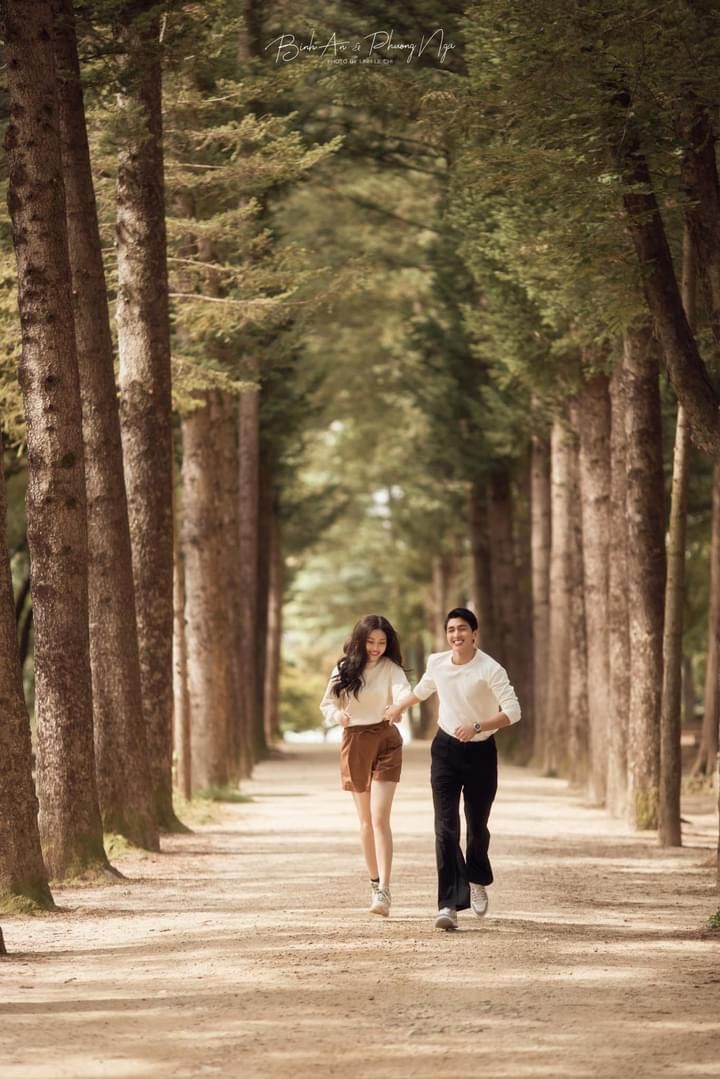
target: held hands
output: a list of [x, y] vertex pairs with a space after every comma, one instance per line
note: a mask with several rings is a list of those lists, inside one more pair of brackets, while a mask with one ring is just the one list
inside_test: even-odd
[[386, 707], [384, 715], [387, 721], [393, 724], [397, 723], [401, 719], [403, 710], [397, 705], [390, 705]]

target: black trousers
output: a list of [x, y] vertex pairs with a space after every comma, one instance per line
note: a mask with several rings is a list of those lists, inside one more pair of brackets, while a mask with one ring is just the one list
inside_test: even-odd
[[[488, 854], [490, 836], [488, 820], [497, 789], [497, 752], [494, 736], [483, 741], [463, 743], [439, 729], [431, 745], [431, 783], [433, 795], [438, 886], [438, 907], [449, 907], [461, 910], [470, 907], [470, 882], [488, 885], [494, 880]], [[466, 823], [466, 855], [461, 851], [459, 806], [462, 793]]]

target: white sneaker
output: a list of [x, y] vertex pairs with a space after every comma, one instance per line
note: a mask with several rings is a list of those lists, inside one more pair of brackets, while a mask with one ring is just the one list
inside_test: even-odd
[[453, 930], [457, 928], [458, 923], [456, 910], [452, 908], [447, 907], [439, 909], [435, 918], [434, 927], [440, 929], [449, 930]]
[[471, 907], [476, 916], [481, 918], [484, 917], [488, 909], [488, 895], [484, 885], [475, 883], [470, 883], [470, 887]]
[[370, 910], [371, 913], [380, 915], [384, 917], [388, 917], [390, 912], [391, 898], [389, 887], [377, 886], [373, 885], [373, 892]]

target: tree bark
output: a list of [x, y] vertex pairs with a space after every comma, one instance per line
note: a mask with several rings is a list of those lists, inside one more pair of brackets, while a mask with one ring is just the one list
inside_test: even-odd
[[529, 451], [518, 463], [518, 478], [512, 488], [513, 498], [514, 533], [515, 597], [516, 606], [511, 633], [512, 653], [509, 671], [522, 705], [523, 720], [516, 732], [517, 742], [511, 753], [515, 763], [526, 764], [532, 759], [535, 736], [534, 651], [532, 581], [532, 526], [531, 515], [532, 459]]
[[510, 671], [517, 666], [514, 633], [518, 610], [517, 575], [514, 556], [514, 511], [510, 479], [508, 471], [494, 472], [490, 482], [489, 521], [490, 547], [491, 551], [493, 608], [496, 622], [496, 636], [494, 658]]
[[[716, 151], [717, 138], [711, 110], [703, 106], [695, 106], [688, 123], [682, 169], [682, 182], [686, 197], [684, 212], [686, 225], [695, 254], [697, 270], [708, 319], [717, 343], [720, 343], [720, 181], [718, 175]], [[694, 324], [693, 314], [685, 306], [690, 326]]]
[[0, 909], [11, 909], [19, 905], [52, 909], [54, 905], [43, 860], [38, 825], [38, 804], [32, 777], [32, 755], [29, 719], [25, 705], [17, 644], [14, 604], [6, 541], [6, 499], [2, 455], [2, 444], [0, 439], [0, 712], [2, 719], [0, 726], [0, 834], [4, 839], [0, 844]]
[[710, 581], [706, 670], [704, 692], [703, 721], [700, 743], [696, 760], [693, 767], [694, 774], [710, 774], [715, 770], [718, 751], [718, 727], [720, 720], [720, 464], [715, 464], [713, 472], [711, 543], [710, 560]]
[[551, 437], [551, 521], [550, 592], [547, 695], [545, 709], [546, 720], [543, 739], [536, 748], [536, 759], [543, 761], [543, 771], [549, 775], [557, 775], [566, 771], [568, 753], [569, 715], [570, 629], [571, 616], [570, 567], [572, 537], [571, 522], [571, 482], [572, 442], [570, 434], [562, 420], [554, 420]]
[[715, 459], [720, 458], [720, 399], [704, 364], [685, 313], [663, 222], [654, 192], [649, 168], [628, 110], [631, 103], [629, 94], [622, 94], [617, 96], [624, 112], [623, 133], [617, 144], [616, 157], [625, 186], [623, 201], [630, 233], [639, 263], [645, 297], [675, 393], [686, 410], [692, 440], [699, 449]]
[[159, 850], [158, 830], [154, 815], [142, 704], [130, 540], [111, 334], [96, 205], [91, 171], [72, 0], [54, 0], [55, 24], [54, 37], [68, 238], [73, 290], [73, 307], [81, 395], [88, 521], [90, 645], [97, 785], [104, 830], [121, 834], [137, 846]]
[[264, 712], [267, 742], [271, 745], [280, 741], [281, 735], [279, 720], [279, 692], [282, 640], [282, 628], [284, 581], [284, 561], [279, 520], [276, 513], [273, 517], [270, 538], [269, 563], [270, 571], [265, 676], [265, 695]]
[[488, 518], [488, 494], [486, 482], [475, 478], [471, 484], [469, 498], [470, 532], [471, 537], [473, 592], [475, 608], [479, 629], [479, 648], [494, 656], [496, 645], [496, 631], [495, 614], [493, 606], [492, 580]]
[[8, 200], [17, 260], [22, 343], [20, 374], [27, 428], [28, 462], [27, 516], [35, 626], [36, 709], [38, 744], [39, 825], [46, 865], [52, 877], [67, 878], [93, 868], [107, 868], [95, 777], [88, 628], [88, 552], [80, 395], [72, 311], [72, 293], [66, 231], [59, 126], [56, 103], [50, 5], [41, 0], [29, 6], [16, 0], [4, 0], [5, 54], [11, 116], [5, 137], [11, 171]]
[[447, 555], [437, 555], [432, 558], [431, 566], [432, 572], [432, 608], [433, 630], [433, 647], [435, 651], [442, 651], [448, 648], [445, 626], [445, 618], [452, 606], [450, 599], [454, 572], [454, 561], [452, 557]]
[[[685, 596], [685, 564], [689, 441], [689, 431], [683, 406], [678, 404], [672, 474], [670, 519], [667, 540], [667, 571], [665, 593], [665, 614], [663, 636], [663, 680], [661, 710], [660, 753], [660, 783], [658, 813], [659, 841], [662, 846], [681, 846], [681, 791], [682, 769], [681, 738], [682, 703], [683, 623]], [[683, 295], [685, 310], [691, 327], [695, 322], [695, 270], [694, 243], [690, 227], [686, 221], [683, 248]]]
[[218, 417], [212, 402], [212, 391], [198, 395], [203, 404], [182, 417], [183, 549], [185, 568], [188, 670], [188, 682], [192, 720], [191, 749], [194, 789], [224, 787], [229, 783], [228, 741], [231, 718], [232, 683], [229, 662], [230, 652], [226, 618], [226, 581], [223, 571], [223, 553], [222, 501], [219, 494], [215, 462], [217, 455], [216, 425]]
[[246, 733], [243, 728], [244, 715], [241, 661], [242, 636], [241, 631], [241, 599], [240, 566], [238, 562], [239, 502], [238, 417], [237, 397], [220, 391], [212, 394], [216, 415], [215, 431], [217, 450], [215, 465], [219, 488], [218, 501], [222, 522], [220, 536], [221, 551], [219, 564], [222, 568], [224, 597], [223, 623], [228, 640], [226, 658], [230, 679], [230, 695], [228, 719], [229, 774], [231, 782], [236, 783], [251, 772], [253, 757], [248, 757]]
[[[429, 699], [420, 702], [418, 707], [419, 713], [419, 722], [413, 732], [414, 736], [422, 740], [427, 740], [433, 737], [437, 721], [437, 695], [433, 694]], [[418, 635], [415, 641], [415, 646], [414, 650], [416, 667], [414, 683], [419, 681], [425, 671], [426, 659], [424, 642], [422, 636]]]
[[541, 744], [546, 720], [547, 677], [548, 673], [550, 550], [551, 543], [550, 534], [551, 511], [550, 500], [550, 456], [548, 440], [536, 433], [532, 438], [531, 484], [531, 557], [532, 579], [533, 643], [533, 679], [534, 719], [533, 746]]
[[120, 35], [126, 51], [121, 106], [128, 111], [128, 138], [119, 156], [117, 186], [118, 328], [121, 431], [128, 502], [144, 716], [151, 767], [151, 775], [156, 819], [163, 830], [175, 830], [181, 827], [172, 806], [172, 715], [173, 551], [171, 385], [162, 134], [160, 45], [157, 19], [145, 17], [134, 24], [128, 19]]
[[272, 520], [274, 509], [273, 466], [270, 448], [261, 441], [258, 517], [258, 597], [255, 646], [256, 652], [256, 721], [261, 728], [257, 735], [258, 744], [262, 743], [266, 754], [270, 744], [267, 735], [267, 723], [265, 717], [265, 684], [270, 582], [270, 551]]
[[662, 675], [663, 604], [665, 580], [664, 519], [664, 487], [662, 463], [662, 435], [658, 372], [650, 330], [643, 328], [626, 334], [624, 356], [627, 385], [626, 437], [627, 441], [628, 594], [631, 672], [628, 726], [628, 797], [630, 820], [634, 828], [645, 829], [656, 828], [659, 778], [659, 733]]
[[245, 390], [240, 396], [239, 413], [239, 534], [238, 557], [240, 573], [241, 631], [242, 637], [241, 664], [243, 724], [246, 740], [246, 758], [251, 765], [266, 753], [264, 731], [261, 735], [257, 719], [257, 681], [256, 660], [257, 656], [258, 584], [259, 553], [258, 549], [260, 452], [259, 437], [259, 390]]
[[570, 520], [571, 538], [569, 560], [570, 618], [570, 644], [568, 706], [568, 758], [567, 773], [569, 781], [575, 785], [587, 784], [589, 772], [589, 723], [587, 622], [584, 571], [584, 536], [581, 500], [579, 440], [577, 434], [579, 423], [579, 411], [577, 401], [573, 401], [570, 409], [573, 431], [568, 433], [572, 443], [572, 456], [570, 468]]
[[607, 689], [609, 676], [608, 640], [609, 511], [610, 493], [610, 413], [609, 383], [606, 375], [600, 373], [586, 383], [578, 395], [577, 406], [577, 427], [579, 438], [580, 501], [582, 518], [584, 597], [587, 645], [587, 678], [589, 733], [589, 790], [591, 801], [604, 806], [607, 797], [608, 733]]
[[625, 421], [627, 406], [626, 376], [623, 364], [619, 361], [613, 371], [610, 383], [611, 415], [610, 450], [611, 467], [610, 488], [609, 542], [612, 555], [609, 560], [608, 585], [608, 650], [609, 672], [608, 699], [608, 763], [607, 808], [613, 816], [623, 818], [627, 811], [627, 731], [630, 694], [628, 583], [628, 562], [626, 444]]
[[175, 777], [176, 785], [186, 802], [192, 798], [191, 721], [187, 661], [186, 628], [185, 569], [179, 538], [179, 528], [177, 522], [174, 531], [174, 633], [173, 637], [174, 743]]

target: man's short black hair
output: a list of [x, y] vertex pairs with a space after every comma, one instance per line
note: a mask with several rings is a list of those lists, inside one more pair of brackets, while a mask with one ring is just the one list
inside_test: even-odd
[[466, 608], [453, 608], [447, 615], [445, 621], [445, 630], [447, 630], [448, 623], [452, 619], [460, 619], [466, 622], [474, 632], [478, 629], [478, 622], [477, 618], [473, 612]]

